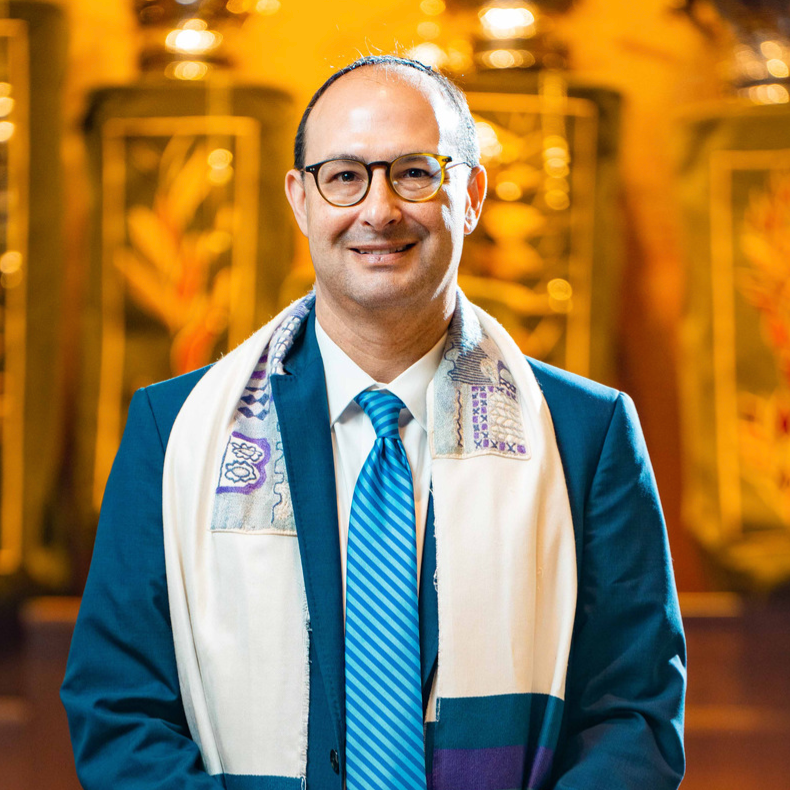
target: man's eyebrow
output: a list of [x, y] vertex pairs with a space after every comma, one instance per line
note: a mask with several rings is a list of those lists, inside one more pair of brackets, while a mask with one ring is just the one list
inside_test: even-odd
[[[344, 153], [339, 153], [330, 155], [319, 161], [330, 161], [338, 159], [356, 161], [365, 164], [369, 161], [382, 161], [380, 160], [368, 160], [356, 154]], [[410, 149], [397, 153], [389, 160], [384, 161], [392, 161], [403, 156], [418, 154], [423, 152]]]
[[347, 160], [357, 161], [364, 164], [366, 161], [364, 158], [356, 154], [350, 154], [340, 152], [342, 153], [333, 154], [326, 157], [323, 161], [329, 161], [338, 159]]

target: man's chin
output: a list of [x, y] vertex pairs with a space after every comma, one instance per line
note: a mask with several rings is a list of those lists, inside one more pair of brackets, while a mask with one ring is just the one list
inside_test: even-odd
[[345, 313], [350, 320], [356, 315], [363, 320], [367, 318], [367, 314], [385, 314], [394, 312], [406, 322], [410, 315], [420, 315], [433, 308], [444, 310], [440, 305], [444, 303], [443, 295], [452, 285], [449, 277], [438, 281], [410, 268], [399, 269], [355, 271], [352, 277], [346, 270], [344, 278], [338, 277], [332, 282], [317, 282], [316, 289], [320, 300], [334, 304], [338, 313]]

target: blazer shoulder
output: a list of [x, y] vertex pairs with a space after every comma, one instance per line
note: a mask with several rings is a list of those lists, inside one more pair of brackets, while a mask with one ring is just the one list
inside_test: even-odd
[[559, 450], [569, 483], [579, 484], [579, 493], [584, 492], [585, 497], [601, 456], [606, 439], [619, 411], [635, 418], [630, 398], [620, 391], [539, 361], [528, 358], [549, 409]]
[[576, 419], [590, 420], [603, 419], [608, 423], [618, 399], [625, 395], [618, 390], [601, 384], [592, 380], [537, 360], [527, 357], [527, 361], [530, 365], [552, 413], [556, 410], [576, 414]]
[[177, 416], [187, 398], [197, 384], [213, 365], [208, 365], [194, 371], [163, 381], [151, 385], [142, 389], [141, 393], [146, 396], [152, 412], [163, 447], [167, 446], [171, 430]]

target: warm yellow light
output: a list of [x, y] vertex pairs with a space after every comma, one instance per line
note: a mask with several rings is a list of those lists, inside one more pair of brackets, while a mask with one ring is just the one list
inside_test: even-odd
[[755, 57], [754, 59], [744, 63], [743, 70], [748, 77], [754, 80], [763, 79], [766, 75], [766, 69], [765, 64]]
[[8, 290], [16, 287], [22, 282], [23, 276], [22, 270], [21, 269], [11, 274], [0, 274], [0, 285]]
[[208, 154], [207, 161], [210, 168], [208, 176], [209, 182], [215, 185], [223, 185], [227, 183], [232, 179], [234, 171], [231, 165], [234, 156], [230, 150], [223, 148], [218, 148], [213, 150]]
[[255, 7], [256, 12], [262, 15], [271, 15], [277, 12], [281, 6], [280, 0], [258, 0]]
[[569, 190], [569, 184], [566, 178], [554, 176], [551, 176], [545, 179], [544, 186], [544, 190], [559, 190], [567, 193]]
[[529, 37], [534, 34], [535, 17], [533, 12], [524, 5], [505, 7], [498, 5], [491, 5], [482, 9], [479, 13], [482, 27], [486, 36], [492, 39], [505, 39]]
[[437, 16], [444, 12], [446, 5], [444, 0], [422, 0], [420, 7], [421, 11], [427, 15], [432, 16]]
[[502, 151], [502, 145], [499, 140], [495, 130], [491, 125], [483, 121], [479, 121], [475, 123], [478, 141], [482, 157], [488, 159], [498, 157]]
[[484, 65], [493, 69], [502, 69], [523, 67], [527, 68], [535, 64], [535, 58], [533, 54], [527, 50], [505, 49], [497, 49], [491, 51], [483, 52], [480, 57]]
[[568, 144], [567, 140], [564, 136], [557, 134], [545, 135], [543, 142], [544, 147], [543, 154], [544, 160], [556, 158], [560, 158], [566, 161], [569, 159]]
[[0, 82], [0, 97], [6, 97], [10, 95], [12, 87], [10, 83], [6, 82]]
[[208, 237], [207, 242], [209, 249], [216, 254], [220, 254], [231, 248], [233, 240], [233, 238], [229, 232], [221, 230], [215, 230]]
[[211, 168], [220, 169], [230, 166], [233, 160], [233, 154], [229, 150], [222, 148], [217, 148], [210, 152], [207, 158], [208, 163]]
[[232, 178], [234, 173], [234, 168], [227, 166], [229, 167], [215, 168], [211, 168], [208, 174], [208, 179], [210, 183], [220, 186], [229, 182]]
[[545, 194], [545, 201], [547, 206], [552, 209], [557, 211], [566, 209], [570, 203], [568, 195], [565, 191], [557, 189], [550, 189]]
[[184, 21], [180, 26], [183, 30], [189, 30], [202, 31], [207, 29], [207, 24], [204, 20], [197, 18], [193, 18]]
[[166, 38], [166, 46], [171, 51], [186, 54], [203, 54], [216, 48], [221, 42], [222, 38], [221, 34], [207, 30], [198, 30], [191, 28], [170, 31]]
[[573, 291], [571, 284], [566, 280], [559, 278], [555, 278], [547, 283], [547, 292], [550, 297], [558, 301], [567, 301], [572, 297]]
[[487, 65], [496, 68], [511, 68], [517, 65], [517, 58], [513, 50], [500, 49], [485, 53], [484, 58]]
[[762, 84], [764, 85], [753, 86], [748, 89], [749, 98], [753, 101], [760, 104], [782, 104], [790, 102], [790, 94], [784, 86], [779, 84]]
[[447, 56], [443, 49], [434, 43], [426, 42], [416, 46], [407, 53], [409, 57], [433, 68], [440, 68], [447, 62]]
[[7, 142], [13, 136], [15, 129], [15, 125], [8, 121], [2, 121], [0, 124], [0, 143]]
[[790, 95], [784, 86], [777, 84], [768, 84], [770, 85], [760, 86], [765, 88], [765, 94], [768, 100], [768, 103], [776, 103], [774, 104], [787, 103], [790, 101]]
[[441, 33], [441, 29], [439, 25], [432, 21], [425, 21], [418, 24], [417, 31], [419, 36], [427, 40], [432, 40], [438, 38]]
[[548, 175], [554, 177], [565, 177], [569, 172], [567, 158], [560, 158], [558, 157], [545, 160], [544, 169]]
[[450, 70], [456, 73], [461, 73], [472, 66], [472, 60], [470, 54], [464, 49], [460, 49], [448, 44], [447, 51], [447, 60], [446, 67]]
[[0, 273], [9, 275], [13, 274], [21, 269], [23, 259], [21, 253], [17, 251], [6, 251], [0, 258]]
[[501, 199], [507, 201], [515, 201], [522, 197], [523, 191], [519, 185], [511, 181], [505, 181], [496, 185], [495, 191], [497, 196]]
[[764, 57], [768, 59], [780, 59], [783, 54], [783, 48], [777, 41], [771, 40], [761, 42], [760, 49]]
[[549, 296], [548, 303], [549, 301], [549, 306], [555, 313], [571, 313], [573, 306], [571, 299], [563, 300], [559, 300]]
[[0, 117], [4, 117], [10, 114], [14, 107], [14, 100], [11, 98], [7, 96], [0, 98]]
[[544, 160], [560, 160], [564, 162], [567, 162], [569, 155], [566, 146], [562, 145], [547, 145], [543, 152]]
[[228, 11], [235, 14], [239, 14], [244, 13], [247, 9], [247, 3], [243, 0], [228, 0], [226, 7]]
[[168, 67], [168, 74], [180, 80], [198, 80], [204, 78], [208, 71], [208, 64], [198, 61], [181, 61]]
[[22, 268], [23, 258], [21, 253], [17, 251], [8, 251], [0, 257], [0, 283], [3, 287], [8, 289], [16, 287], [21, 283], [23, 276]]
[[790, 70], [786, 62], [778, 58], [774, 58], [767, 61], [766, 68], [771, 75], [778, 78], [787, 78], [790, 74]]

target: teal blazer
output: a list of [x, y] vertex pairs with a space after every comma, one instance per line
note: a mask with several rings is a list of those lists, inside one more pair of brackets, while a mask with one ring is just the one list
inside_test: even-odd
[[[653, 474], [633, 404], [626, 395], [530, 359], [552, 415], [567, 484], [576, 539], [578, 596], [561, 731], [547, 787], [564, 790], [675, 790], [684, 774], [683, 707], [685, 688], [685, 647], [664, 523]], [[162, 530], [162, 474], [164, 457], [173, 421], [206, 368], [138, 391], [132, 401], [124, 434], [105, 492], [91, 568], [75, 630], [61, 697], [68, 715], [78, 775], [86, 790], [300, 790], [300, 781], [288, 778], [205, 774], [197, 745], [190, 738], [181, 701], [169, 615]], [[343, 790], [345, 742], [343, 616], [335, 480], [323, 365], [311, 316], [285, 362], [286, 373], [272, 378], [293, 501], [311, 625], [307, 790]], [[507, 696], [454, 701], [442, 709], [443, 731], [430, 724], [426, 731], [426, 766], [429, 790], [514, 790], [527, 787], [534, 734], [530, 734], [530, 710], [536, 702]], [[432, 513], [429, 509], [419, 595], [423, 699], [426, 706], [436, 664], [438, 637], [437, 598], [432, 581], [436, 560]], [[524, 774], [461, 772], [451, 782], [433, 774], [434, 757], [446, 748], [453, 757], [485, 753], [494, 764], [502, 748], [524, 746]]]

